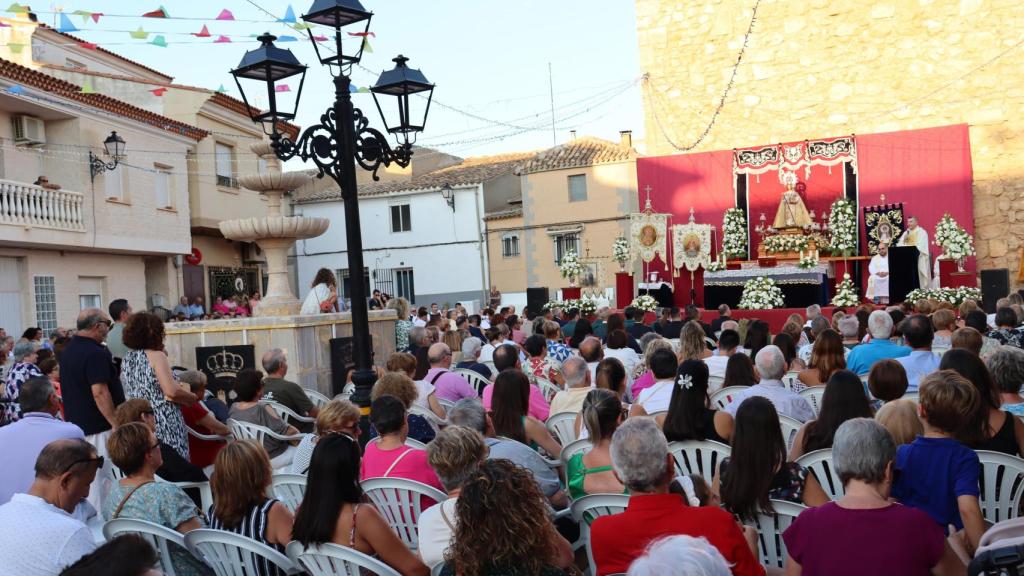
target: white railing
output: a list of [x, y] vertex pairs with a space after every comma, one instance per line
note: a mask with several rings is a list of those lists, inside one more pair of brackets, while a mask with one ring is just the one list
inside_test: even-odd
[[0, 224], [48, 228], [75, 231], [85, 231], [82, 213], [83, 197], [81, 193], [64, 190], [53, 190], [14, 181], [0, 180]]

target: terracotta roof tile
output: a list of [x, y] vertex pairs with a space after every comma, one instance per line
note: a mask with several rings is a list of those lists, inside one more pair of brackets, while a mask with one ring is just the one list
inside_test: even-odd
[[[517, 174], [519, 165], [534, 156], [537, 152], [527, 152], [491, 156], [471, 157], [458, 164], [429, 172], [410, 179], [404, 179], [376, 182], [360, 186], [359, 197], [372, 196], [405, 191], [438, 189], [447, 184], [454, 186], [463, 186], [483, 183], [500, 176], [508, 174]], [[340, 199], [340, 192], [333, 186], [329, 186], [322, 190], [318, 190], [315, 184], [296, 191], [295, 201], [299, 203], [320, 202]]]
[[[252, 112], [260, 113], [262, 111], [251, 106], [247, 107], [244, 102], [220, 92], [213, 92], [210, 102], [247, 117], [252, 117]], [[282, 122], [278, 124], [284, 132], [293, 140], [297, 138], [300, 131], [300, 127], [294, 124]]]
[[[96, 50], [103, 53], [108, 54], [128, 63], [139, 67], [165, 78], [167, 82], [171, 82], [174, 77], [127, 58], [122, 55], [106, 49], [101, 46], [97, 46]], [[85, 43], [86, 41], [67, 33], [59, 31], [39, 21], [39, 27], [68, 38], [77, 43]]]
[[605, 163], [621, 162], [636, 158], [637, 154], [633, 148], [593, 137], [581, 137], [567, 143], [543, 151], [530, 161], [523, 164], [522, 169], [523, 174], [546, 171], [573, 168]]
[[522, 207], [513, 208], [487, 213], [482, 220], [489, 221], [516, 217], [524, 215]]
[[20, 85], [37, 89], [96, 108], [142, 123], [150, 125], [174, 134], [183, 135], [198, 141], [210, 135], [207, 131], [154, 113], [102, 94], [81, 94], [81, 87], [70, 82], [22, 66], [13, 62], [0, 58], [0, 77], [8, 79]]

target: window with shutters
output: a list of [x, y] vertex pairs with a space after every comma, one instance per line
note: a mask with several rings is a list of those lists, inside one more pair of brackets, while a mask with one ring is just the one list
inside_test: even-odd
[[171, 175], [169, 167], [158, 164], [154, 165], [155, 170], [154, 175], [154, 183], [156, 206], [158, 208], [173, 208], [171, 192]]
[[555, 264], [560, 263], [565, 254], [570, 251], [575, 252], [579, 257], [580, 253], [579, 245], [580, 238], [578, 233], [571, 233], [554, 236], [555, 252]]
[[215, 165], [217, 185], [222, 187], [233, 188], [238, 188], [234, 173], [234, 147], [219, 142], [215, 144]]
[[520, 255], [519, 240], [519, 235], [516, 233], [509, 233], [502, 236], [502, 254], [504, 258], [516, 257]]
[[409, 204], [400, 204], [390, 206], [391, 214], [391, 228], [393, 233], [411, 231], [411, 213]]
[[36, 325], [42, 329], [45, 334], [57, 328], [56, 309], [55, 277], [51, 276], [34, 276], [33, 280], [34, 294], [34, 300], [36, 316]]
[[587, 201], [586, 175], [569, 175], [568, 180], [569, 202]]

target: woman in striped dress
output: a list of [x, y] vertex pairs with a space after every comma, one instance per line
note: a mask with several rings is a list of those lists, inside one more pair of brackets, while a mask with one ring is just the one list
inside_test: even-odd
[[[216, 457], [211, 485], [214, 502], [209, 511], [210, 528], [232, 532], [273, 548], [283, 554], [287, 544], [291, 539], [293, 515], [280, 501], [265, 496], [271, 484], [272, 471], [269, 458], [261, 445], [252, 440], [242, 440], [227, 444]], [[256, 576], [284, 576], [281, 572], [269, 561], [258, 559]]]

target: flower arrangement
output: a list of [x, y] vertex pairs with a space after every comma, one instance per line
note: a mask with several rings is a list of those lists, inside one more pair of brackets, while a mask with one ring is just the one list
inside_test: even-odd
[[746, 258], [748, 249], [748, 242], [746, 218], [745, 214], [742, 209], [736, 208], [732, 208], [725, 211], [723, 219], [723, 250], [727, 257]]
[[856, 306], [861, 302], [856, 288], [849, 274], [848, 273], [843, 275], [843, 280], [837, 286], [836, 294], [830, 303], [834, 306]]
[[771, 254], [776, 253], [798, 252], [807, 248], [812, 237], [804, 235], [778, 234], [765, 238], [763, 244], [766, 251]]
[[811, 251], [805, 252], [801, 251], [797, 267], [804, 269], [808, 269], [813, 268], [819, 265], [819, 253], [816, 251]]
[[562, 277], [572, 279], [578, 277], [583, 271], [583, 267], [576, 252], [572, 250], [568, 250], [563, 256], [559, 264], [559, 269]]
[[829, 229], [831, 234], [830, 249], [833, 255], [851, 256], [857, 252], [857, 217], [853, 203], [845, 198], [841, 198], [832, 203], [829, 219]]
[[628, 241], [625, 237], [619, 236], [621, 237], [616, 238], [612, 247], [612, 259], [618, 263], [623, 264], [629, 261], [630, 257], [630, 249]]
[[947, 212], [939, 222], [936, 227], [934, 244], [943, 248], [945, 255], [952, 259], [959, 261], [975, 253], [973, 237], [951, 217]]
[[706, 271], [711, 272], [718, 272], [726, 269], [727, 267], [726, 263], [718, 260], [712, 260], [705, 268]]
[[598, 306], [598, 299], [584, 295], [578, 300], [572, 301], [574, 307], [578, 308], [581, 315], [591, 315], [597, 312]]
[[653, 311], [658, 307], [658, 303], [655, 298], [647, 294], [643, 294], [634, 299], [629, 306], [642, 310], [646, 312]]
[[956, 288], [920, 289], [916, 289], [907, 294], [906, 299], [907, 302], [917, 302], [921, 300], [934, 300], [940, 302], [946, 302], [955, 306], [959, 306], [964, 300], [970, 300], [981, 301], [981, 291], [979, 288], [967, 287], [958, 287]]
[[767, 309], [780, 308], [784, 306], [784, 299], [781, 289], [772, 278], [759, 277], [746, 281], [738, 307], [742, 309]]
[[569, 309], [565, 306], [571, 301], [562, 302], [554, 300], [546, 303], [542, 306], [542, 311], [547, 311], [549, 310], [560, 309], [566, 310]]

